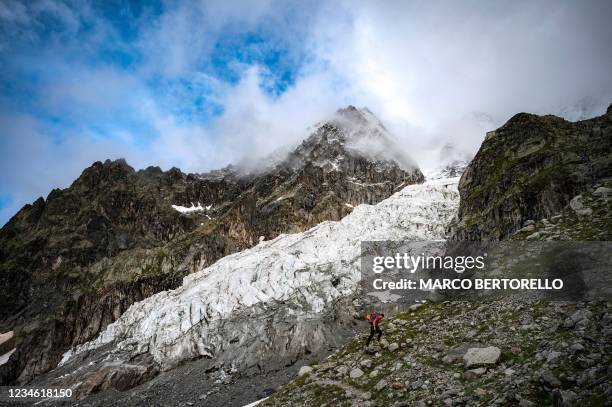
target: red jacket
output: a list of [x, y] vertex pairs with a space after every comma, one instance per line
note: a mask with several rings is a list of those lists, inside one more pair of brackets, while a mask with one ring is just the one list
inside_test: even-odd
[[368, 319], [369, 324], [375, 327], [377, 327], [382, 319], [383, 317], [382, 315], [374, 312], [371, 312], [370, 314], [366, 316], [367, 321]]

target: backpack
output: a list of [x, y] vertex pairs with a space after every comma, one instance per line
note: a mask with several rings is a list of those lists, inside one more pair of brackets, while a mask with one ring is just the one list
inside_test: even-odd
[[369, 324], [373, 326], [375, 322], [378, 315], [377, 314], [375, 311], [371, 311], [371, 313], [370, 314], [366, 316], [367, 321], [368, 319]]

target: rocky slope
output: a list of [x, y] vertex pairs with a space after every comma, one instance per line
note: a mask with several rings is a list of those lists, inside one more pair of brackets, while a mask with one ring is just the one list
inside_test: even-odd
[[88, 168], [68, 189], [52, 191], [49, 196], [24, 207], [0, 231], [0, 287], [5, 294], [0, 299], [0, 332], [15, 330], [18, 347], [8, 362], [0, 366], [0, 383], [25, 382], [55, 366], [68, 348], [95, 338], [99, 332], [125, 312], [131, 304], [157, 292], [178, 287], [184, 276], [209, 265], [224, 256], [253, 246], [263, 239], [272, 239], [282, 233], [303, 231], [325, 220], [338, 220], [351, 212], [355, 205], [377, 203], [405, 185], [422, 182], [423, 176], [406, 157], [385, 152], [398, 150], [383, 125], [366, 109], [351, 107], [341, 110], [330, 120], [319, 124], [308, 138], [292, 152], [255, 172], [235, 166], [205, 174], [185, 174], [174, 168], [165, 172], [154, 166], [137, 172], [122, 160], [98, 162]]
[[571, 199], [569, 204], [556, 214], [548, 218], [542, 218], [537, 220], [529, 219], [523, 223], [523, 227], [508, 238], [514, 240], [544, 241], [563, 240], [612, 241], [612, 183], [612, 178], [603, 178], [580, 194]]
[[250, 249], [225, 257], [214, 264], [184, 278], [183, 285], [175, 290], [161, 292], [134, 305], [116, 321], [108, 326], [95, 341], [84, 344], [65, 354], [61, 367], [44, 376], [33, 384], [60, 387], [72, 386], [80, 396], [110, 388], [124, 389], [144, 383], [161, 371], [167, 371], [186, 361], [198, 358], [209, 359], [208, 370], [243, 375], [259, 373], [288, 366], [307, 354], [319, 354], [345, 340], [348, 329], [362, 313], [357, 296], [359, 289], [361, 257], [361, 241], [366, 240], [433, 240], [445, 238], [446, 226], [457, 210], [458, 196], [456, 189], [457, 179], [435, 181], [407, 187], [377, 205], [360, 205], [340, 221], [323, 223], [303, 233], [282, 235], [270, 241], [265, 241]]
[[522, 228], [525, 221], [549, 218], [558, 214], [576, 196], [612, 175], [612, 105], [605, 115], [577, 122], [570, 122], [555, 116], [540, 116], [524, 113], [517, 114], [499, 129], [488, 133], [480, 149], [464, 173], [459, 184], [461, 202], [458, 216], [459, 221], [455, 227], [455, 238], [461, 240], [502, 239]]
[[322, 406], [327, 405], [366, 406], [497, 406], [516, 405], [524, 407], [545, 405], [572, 406], [578, 405], [593, 406], [609, 405], [612, 395], [612, 380], [609, 363], [612, 346], [609, 338], [612, 333], [612, 308], [609, 303], [582, 303], [504, 302], [478, 303], [452, 301], [439, 304], [425, 304], [408, 313], [400, 313], [382, 326], [387, 335], [370, 352], [364, 353], [365, 334], [358, 336], [329, 357], [315, 364], [301, 368], [299, 377], [264, 401], [258, 406]]

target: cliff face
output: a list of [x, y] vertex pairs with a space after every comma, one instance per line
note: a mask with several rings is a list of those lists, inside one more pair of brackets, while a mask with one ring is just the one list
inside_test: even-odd
[[[325, 220], [339, 220], [360, 203], [374, 204], [389, 196], [400, 186], [424, 181], [420, 171], [387, 151], [392, 151], [393, 143], [385, 129], [369, 111], [350, 107], [339, 111], [334, 119], [319, 125], [309, 138], [288, 155], [255, 173], [234, 166], [205, 174], [185, 174], [174, 168], [165, 172], [154, 166], [137, 172], [123, 160], [98, 162], [89, 168], [66, 190], [53, 190], [45, 200], [41, 198], [23, 208], [0, 231], [0, 287], [5, 295], [0, 300], [0, 332], [15, 330], [18, 347], [8, 362], [0, 367], [0, 383], [25, 382], [57, 365], [62, 353], [71, 347], [92, 339], [105, 327], [119, 317], [132, 304], [160, 291], [178, 287], [185, 275], [209, 265], [222, 257], [285, 233], [302, 231]], [[370, 154], [366, 143], [384, 147], [376, 155]]]
[[41, 197], [31, 205], [27, 205], [0, 230], [0, 286], [4, 294], [0, 300], [0, 331], [15, 329], [18, 343], [17, 350], [6, 365], [0, 366], [1, 382], [25, 381], [55, 365], [61, 349], [90, 336], [119, 316], [130, 304], [166, 287], [180, 283], [180, 274], [147, 273], [151, 265], [135, 263], [126, 266], [122, 284], [115, 284], [107, 277], [103, 264], [118, 256], [128, 260], [133, 254], [159, 247], [196, 228], [198, 224], [195, 218], [183, 216], [171, 207], [171, 203], [203, 200], [220, 202], [238, 195], [241, 184], [225, 180], [217, 181], [203, 180], [175, 169], [166, 172], [153, 168], [136, 172], [124, 160], [93, 163], [67, 190], [53, 190], [44, 201]]
[[480, 149], [465, 171], [459, 183], [461, 202], [455, 232], [455, 239], [502, 239], [521, 229], [525, 221], [549, 218], [560, 212], [576, 196], [606, 178], [612, 176], [612, 105], [604, 116], [577, 122], [569, 122], [556, 116], [540, 116], [523, 113], [515, 115], [504, 126], [488, 134]]

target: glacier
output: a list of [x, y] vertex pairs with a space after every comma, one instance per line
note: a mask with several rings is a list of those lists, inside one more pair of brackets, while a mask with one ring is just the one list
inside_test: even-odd
[[168, 370], [187, 360], [200, 357], [213, 358], [237, 369], [258, 368], [275, 360], [294, 359], [306, 349], [315, 350], [333, 341], [333, 334], [326, 322], [350, 312], [351, 301], [359, 294], [361, 242], [381, 240], [445, 240], [448, 225], [457, 212], [459, 203], [458, 178], [429, 180], [422, 184], [408, 186], [376, 205], [360, 205], [340, 221], [322, 223], [305, 232], [282, 235], [241, 252], [223, 258], [212, 265], [184, 278], [182, 286], [173, 290], [161, 292], [133, 305], [117, 320], [106, 328], [95, 340], [81, 345], [65, 353], [60, 366], [68, 363], [79, 355], [104, 348], [114, 360], [126, 360], [148, 352], [163, 370]]

